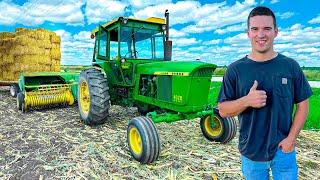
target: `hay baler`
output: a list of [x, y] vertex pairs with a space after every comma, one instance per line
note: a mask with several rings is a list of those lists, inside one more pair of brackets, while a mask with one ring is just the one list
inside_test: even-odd
[[50, 105], [61, 104], [72, 105], [75, 101], [75, 97], [77, 97], [77, 81], [79, 77], [80, 72], [34, 72], [32, 73], [22, 73], [18, 81], [20, 91], [17, 95], [17, 108], [23, 112], [24, 112], [33, 107], [46, 106]]
[[123, 106], [137, 106], [141, 116], [130, 119], [127, 129], [127, 140], [131, 154], [138, 161], [142, 163], [151, 163], [157, 159], [160, 153], [160, 140], [155, 123], [176, 121], [200, 118], [200, 126], [204, 136], [211, 141], [226, 143], [233, 139], [236, 133], [236, 120], [232, 118], [222, 118], [214, 106], [212, 74], [216, 67], [215, 65], [197, 61], [171, 61], [172, 42], [169, 41], [168, 14], [166, 11], [166, 19], [150, 18], [143, 20], [120, 17], [93, 30], [91, 36], [95, 41], [92, 68], [81, 71], [78, 83], [78, 103], [80, 116], [84, 123], [91, 125], [104, 123], [107, 119], [110, 103]]

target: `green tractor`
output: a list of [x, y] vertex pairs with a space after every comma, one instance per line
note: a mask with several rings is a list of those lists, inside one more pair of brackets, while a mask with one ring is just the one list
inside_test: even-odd
[[131, 154], [138, 161], [142, 163], [153, 163], [160, 155], [160, 139], [155, 124], [161, 122], [172, 122], [182, 120], [191, 120], [197, 118], [201, 118], [200, 124], [203, 134], [208, 140], [226, 143], [235, 137], [237, 127], [235, 118], [222, 118], [214, 105], [212, 76], [216, 66], [212, 64], [196, 61], [171, 61], [172, 43], [169, 39], [169, 13], [165, 12], [166, 19], [150, 18], [143, 20], [121, 17], [98, 27], [92, 31], [91, 38], [95, 38], [92, 67], [81, 71], [78, 82], [77, 97], [80, 116], [84, 123], [91, 125], [101, 124], [107, 121], [110, 104], [125, 106], [136, 106], [141, 115], [130, 120], [127, 129], [127, 140]]
[[165, 12], [166, 20], [154, 17], [143, 20], [121, 17], [98, 27], [92, 31], [91, 38], [95, 38], [92, 66], [76, 69], [59, 72], [22, 73], [18, 82], [20, 90], [17, 96], [17, 108], [26, 112], [29, 108], [54, 104], [65, 104], [72, 105], [76, 100], [78, 104], [80, 117], [85, 124], [92, 125], [101, 124], [107, 121], [110, 103], [127, 107], [136, 106], [141, 116], [136, 117], [129, 121], [127, 129], [127, 140], [131, 154], [138, 161], [142, 163], [153, 163], [160, 155], [160, 139], [155, 124], [161, 122], [172, 122], [182, 120], [192, 120], [196, 118], [201, 118], [200, 125], [204, 137], [211, 141], [226, 143], [234, 138], [237, 130], [236, 120], [232, 117], [223, 119], [214, 105], [212, 74], [216, 67], [215, 65], [197, 61], [171, 61], [172, 43], [169, 39], [169, 13]]

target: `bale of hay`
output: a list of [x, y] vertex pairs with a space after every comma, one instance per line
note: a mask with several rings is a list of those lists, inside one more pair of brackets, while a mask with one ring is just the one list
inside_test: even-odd
[[[53, 32], [51, 32], [42, 28], [34, 29], [16, 28], [15, 33], [7, 33], [9, 32], [0, 33], [0, 68], [1, 73], [0, 80], [7, 80], [13, 81], [17, 80], [21, 72], [32, 72], [55, 71], [60, 71], [60, 61], [61, 57], [60, 46], [61, 39]], [[3, 67], [7, 68], [4, 71]], [[55, 61], [51, 60], [55, 58]]]
[[14, 33], [6, 32], [0, 32], [0, 39], [14, 38], [15, 36], [15, 34]]
[[60, 44], [61, 42], [60, 36], [54, 35], [52, 36], [51, 37], [51, 41], [52, 45], [53, 43]]

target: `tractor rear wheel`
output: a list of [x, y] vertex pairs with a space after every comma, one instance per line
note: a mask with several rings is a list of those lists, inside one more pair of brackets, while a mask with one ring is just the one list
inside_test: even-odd
[[213, 121], [215, 125], [213, 128], [211, 124], [210, 116], [206, 116], [200, 119], [200, 125], [202, 132], [206, 139], [213, 141], [220, 142], [224, 144], [229, 142], [230, 141], [235, 137], [237, 129], [236, 119], [234, 117], [222, 118], [219, 114], [217, 110], [215, 110], [214, 114]]
[[11, 84], [10, 87], [10, 95], [13, 97], [17, 97], [17, 95], [20, 91], [19, 85], [17, 84]]
[[134, 118], [129, 122], [127, 130], [127, 140], [129, 148], [130, 151], [133, 157], [138, 161], [143, 164], [148, 164], [153, 162], [158, 159], [160, 152], [160, 142], [158, 133], [156, 128], [154, 124], [150, 118], [145, 117], [141, 116], [142, 117], [138, 117]]
[[109, 111], [110, 104], [109, 103], [110, 97], [109, 93], [109, 89], [107, 81], [102, 72], [96, 69], [88, 69], [81, 72], [78, 85], [78, 104], [80, 116], [84, 123], [90, 125], [102, 124], [106, 121]]

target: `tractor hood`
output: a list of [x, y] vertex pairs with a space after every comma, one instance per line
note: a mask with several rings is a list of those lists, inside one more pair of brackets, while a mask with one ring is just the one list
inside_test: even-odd
[[140, 64], [137, 66], [138, 70], [138, 72], [141, 72], [141, 74], [146, 74], [165, 75], [169, 75], [188, 76], [193, 76], [200, 69], [207, 69], [211, 70], [210, 76], [211, 76], [216, 67], [216, 65], [202, 62], [198, 61], [165, 61], [163, 62], [153, 62], [144, 64]]

